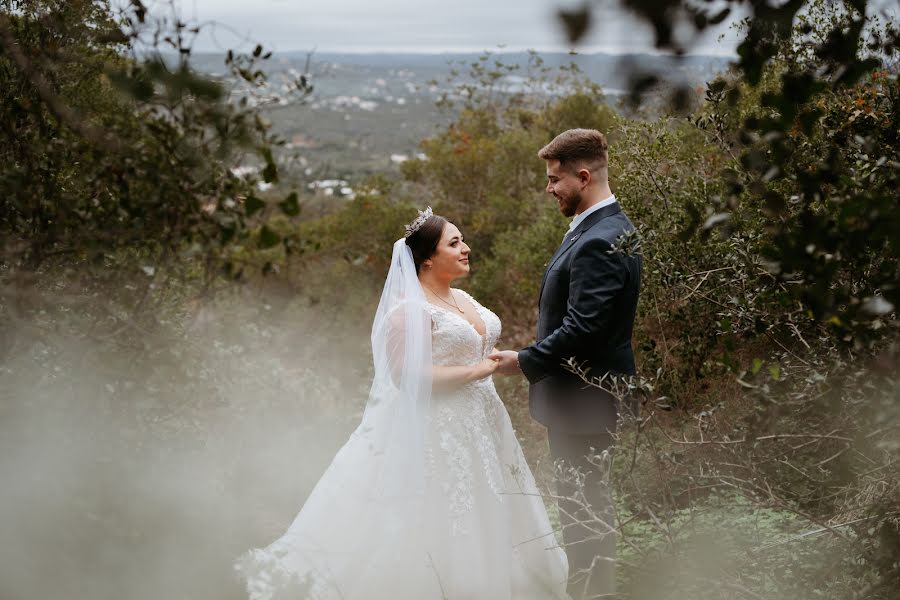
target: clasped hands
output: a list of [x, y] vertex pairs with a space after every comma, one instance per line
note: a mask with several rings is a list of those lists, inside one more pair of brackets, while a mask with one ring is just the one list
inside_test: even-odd
[[475, 381], [483, 379], [495, 374], [508, 376], [521, 373], [518, 361], [518, 353], [510, 350], [502, 351], [494, 349], [489, 356], [475, 365], [468, 367], [469, 371], [467, 377], [467, 381]]
[[507, 350], [500, 351], [495, 349], [487, 358], [498, 362], [495, 374], [510, 376], [522, 373], [518, 361], [518, 355], [517, 351]]

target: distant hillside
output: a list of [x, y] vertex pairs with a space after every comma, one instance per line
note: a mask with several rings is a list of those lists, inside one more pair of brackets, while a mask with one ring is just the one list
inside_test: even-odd
[[[307, 54], [298, 52], [274, 54], [263, 66], [269, 76], [269, 86], [260, 98], [249, 94], [248, 101], [263, 104], [275, 131], [288, 142], [279, 154], [284, 182], [306, 189], [322, 189], [318, 182], [331, 179], [355, 183], [374, 173], [396, 173], [400, 163], [418, 153], [421, 140], [434, 134], [453, 119], [453, 111], [437, 109], [436, 102], [441, 95], [452, 91], [448, 81], [452, 72], [466, 73], [469, 65], [478, 61], [482, 54], [353, 54], [319, 53], [309, 57], [309, 75], [315, 89], [309, 98], [302, 99], [280, 96], [280, 91], [289, 87], [285, 81], [297, 78], [307, 70]], [[648, 71], [664, 72], [668, 80], [699, 87], [727, 67], [729, 60], [719, 56], [687, 56], [680, 59], [645, 54], [631, 55], [549, 53], [540, 55], [545, 67], [552, 69], [575, 63], [587, 77], [601, 86], [610, 104], [616, 107], [632, 76]], [[530, 53], [517, 52], [491, 55], [488, 67], [499, 61], [506, 65], [518, 65], [519, 69], [502, 82], [507, 90], [515, 91], [527, 77]], [[217, 76], [225, 76], [224, 54], [201, 53], [191, 56], [196, 69]], [[230, 81], [229, 90], [233, 97], [248, 95], [248, 89], [239, 81]]]
[[[647, 54], [618, 55], [599, 53], [590, 54], [540, 53], [546, 67], [554, 68], [574, 63], [592, 80], [608, 90], [613, 95], [627, 88], [629, 80], [636, 73], [649, 71], [665, 73], [671, 80], [697, 85], [708, 81], [728, 66], [732, 59], [720, 56], [688, 55], [680, 58]], [[361, 72], [390, 74], [397, 71], [412, 72], [414, 80], [423, 83], [434, 79], [440, 81], [446, 78], [452, 69], [476, 62], [482, 54], [474, 53], [416, 54], [377, 53], [365, 54], [338, 53], [314, 53], [310, 59], [310, 71], [314, 74], [327, 74], [328, 80], [343, 72], [350, 76]], [[301, 52], [276, 53], [266, 66], [271, 73], [292, 68], [302, 72], [306, 64], [307, 54]], [[199, 53], [192, 58], [197, 69], [211, 73], [222, 73], [224, 54]], [[490, 60], [519, 66], [519, 72], [525, 72], [531, 57], [527, 52], [493, 53]]]

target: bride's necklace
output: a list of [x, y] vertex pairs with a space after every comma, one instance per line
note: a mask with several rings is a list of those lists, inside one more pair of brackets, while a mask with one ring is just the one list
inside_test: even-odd
[[459, 305], [455, 302], [455, 298], [454, 298], [451, 290], [450, 296], [453, 301], [453, 305], [442, 298], [432, 289], [428, 285], [424, 286], [439, 300], [452, 307], [459, 311], [461, 314], [465, 314], [463, 309], [459, 307]]

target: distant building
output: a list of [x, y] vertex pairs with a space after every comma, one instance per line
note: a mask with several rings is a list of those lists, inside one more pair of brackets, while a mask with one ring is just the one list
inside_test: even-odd
[[260, 170], [259, 167], [250, 165], [241, 165], [236, 167], [231, 168], [231, 172], [235, 177], [243, 179], [249, 176], [254, 176], [258, 174]]
[[297, 134], [291, 137], [291, 141], [284, 145], [288, 149], [301, 148], [315, 148], [319, 146], [318, 142], [302, 134]]
[[346, 180], [328, 179], [325, 180], [319, 180], [311, 182], [307, 185], [308, 189], [313, 190], [316, 194], [330, 197], [337, 196], [351, 199], [355, 197], [355, 193]]

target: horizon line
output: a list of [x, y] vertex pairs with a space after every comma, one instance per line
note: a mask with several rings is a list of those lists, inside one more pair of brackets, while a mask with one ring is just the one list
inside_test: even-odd
[[[573, 56], [586, 56], [602, 54], [612, 56], [646, 55], [675, 58], [694, 57], [738, 58], [737, 52], [686, 52], [680, 55], [651, 48], [632, 50], [612, 50], [601, 47], [591, 47], [580, 49], [574, 49], [562, 47], [506, 47], [484, 48], [466, 46], [460, 47], [427, 48], [405, 47], [373, 47], [369, 48], [349, 47], [336, 47], [304, 49], [281, 49], [270, 47], [264, 47], [266, 51], [272, 51], [274, 57], [280, 54], [318, 54], [377, 55], [432, 55], [436, 56], [450, 54], [505, 54], [534, 52], [538, 54], [567, 54]], [[225, 49], [198, 49], [197, 52], [206, 53], [224, 53], [229, 50]]]

